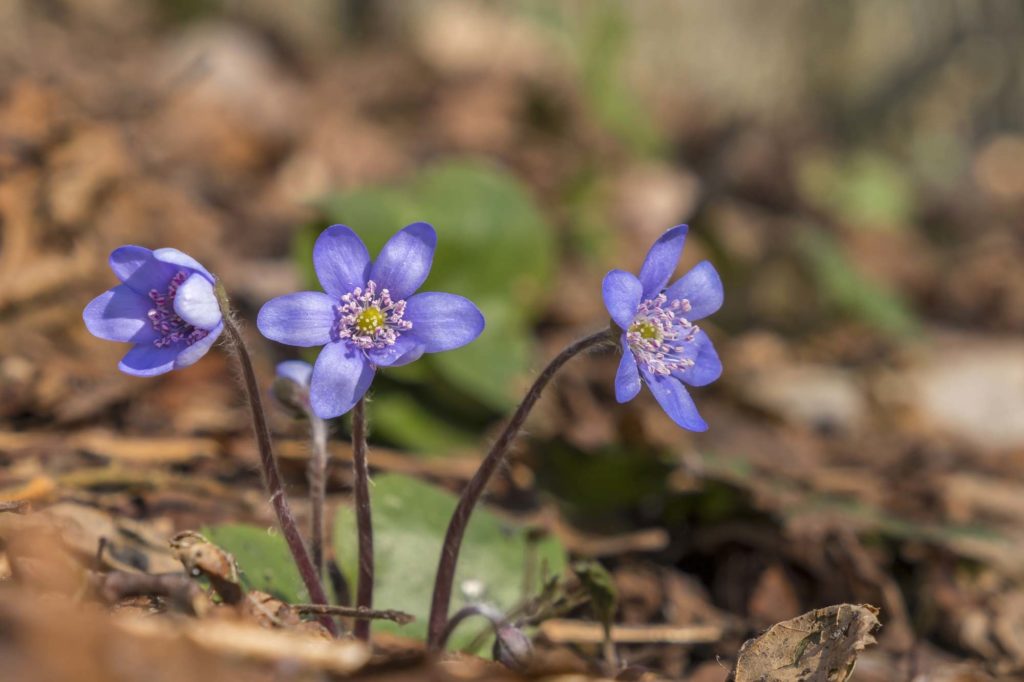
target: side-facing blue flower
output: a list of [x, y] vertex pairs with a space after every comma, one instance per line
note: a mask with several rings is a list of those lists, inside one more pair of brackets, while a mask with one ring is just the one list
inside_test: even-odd
[[191, 365], [204, 356], [223, 331], [222, 315], [214, 291], [215, 279], [202, 265], [189, 256], [173, 248], [151, 249], [127, 244], [116, 249], [110, 254], [109, 263], [114, 273], [122, 283], [92, 300], [84, 309], [83, 319], [91, 334], [103, 339], [134, 344], [118, 365], [122, 372], [137, 376], [154, 376]]
[[653, 245], [647, 255], [638, 277], [621, 270], [611, 270], [603, 280], [603, 296], [606, 308], [612, 319], [623, 331], [621, 339], [623, 355], [615, 380], [616, 399], [621, 403], [631, 400], [638, 394], [643, 379], [665, 412], [680, 426], [693, 431], [705, 431], [707, 426], [684, 385], [703, 386], [715, 381], [721, 375], [722, 365], [711, 341], [695, 322], [717, 311], [722, 305], [724, 293], [719, 275], [709, 262], [703, 261], [674, 283], [666, 287], [680, 257], [688, 228], [681, 224], [665, 232]]
[[341, 224], [328, 227], [317, 239], [313, 252], [314, 267], [324, 292], [299, 292], [271, 299], [259, 312], [257, 326], [264, 337], [289, 345], [304, 347], [323, 346], [314, 366], [311, 381], [311, 401], [314, 413], [325, 420], [347, 413], [366, 393], [377, 367], [399, 366], [417, 360], [422, 354], [456, 349], [476, 339], [484, 328], [483, 316], [474, 304], [462, 296], [436, 292], [415, 293], [429, 273], [436, 244], [436, 232], [428, 223], [414, 223], [397, 232], [384, 246], [376, 261], [371, 262], [366, 246], [351, 229]]

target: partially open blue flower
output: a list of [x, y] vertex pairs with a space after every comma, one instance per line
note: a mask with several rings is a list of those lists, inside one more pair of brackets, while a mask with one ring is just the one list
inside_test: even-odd
[[109, 260], [110, 266], [122, 284], [105, 292], [91, 301], [84, 310], [83, 319], [91, 334], [103, 339], [134, 344], [118, 365], [122, 371], [135, 376], [154, 376], [191, 365], [204, 356], [223, 331], [221, 312], [213, 288], [215, 279], [204, 267], [188, 255], [170, 247], [154, 250], [128, 244], [113, 251]]
[[324, 346], [314, 366], [311, 381], [311, 401], [314, 412], [324, 420], [346, 414], [367, 391], [377, 367], [399, 366], [417, 360], [422, 354], [456, 349], [476, 339], [484, 328], [484, 318], [475, 305], [463, 296], [434, 292], [415, 293], [429, 273], [436, 244], [436, 233], [428, 223], [415, 223], [400, 230], [385, 244], [376, 261], [371, 262], [366, 246], [350, 228], [342, 225], [329, 226], [317, 239], [313, 252], [314, 267], [324, 292], [305, 291], [278, 297], [263, 305], [256, 323], [263, 336], [282, 343], [302, 347]]
[[681, 225], [666, 231], [654, 244], [648, 253], [638, 277], [622, 270], [613, 270], [606, 275], [603, 284], [603, 296], [606, 308], [613, 320], [623, 331], [621, 341], [624, 353], [615, 379], [616, 399], [621, 403], [631, 400], [639, 393], [642, 379], [665, 411], [680, 427], [695, 431], [705, 431], [707, 426], [684, 385], [703, 386], [715, 381], [721, 375], [722, 365], [711, 341], [695, 322], [717, 311], [722, 305], [724, 293], [718, 273], [709, 262], [703, 261], [674, 283], [666, 287], [680, 257], [688, 227]]

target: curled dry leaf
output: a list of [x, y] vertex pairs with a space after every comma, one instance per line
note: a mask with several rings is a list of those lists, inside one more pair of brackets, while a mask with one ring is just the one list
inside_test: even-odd
[[734, 682], [845, 682], [851, 675], [859, 652], [876, 641], [871, 633], [880, 626], [877, 607], [869, 605], [842, 604], [815, 610], [774, 625], [757, 638], [747, 641], [741, 649], [734, 673]]
[[225, 603], [233, 605], [240, 604], [245, 594], [240, 582], [237, 565], [233, 556], [219, 547], [211, 543], [202, 535], [194, 531], [184, 531], [172, 537], [170, 544], [172, 551], [190, 575], [194, 577], [205, 576], [210, 580], [210, 584]]

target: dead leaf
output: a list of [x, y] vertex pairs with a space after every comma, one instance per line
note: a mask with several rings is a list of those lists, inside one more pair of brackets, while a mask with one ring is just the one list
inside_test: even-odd
[[194, 577], [202, 575], [208, 578], [212, 587], [227, 604], [237, 605], [241, 602], [245, 594], [240, 582], [237, 565], [233, 556], [219, 547], [211, 543], [202, 535], [194, 531], [184, 531], [174, 536], [169, 543], [173, 553], [181, 562], [188, 573]]
[[740, 651], [735, 671], [735, 682], [843, 682], [851, 676], [859, 652], [876, 641], [871, 633], [880, 626], [877, 607], [867, 605], [841, 604], [815, 610], [773, 626], [760, 636], [745, 643]]

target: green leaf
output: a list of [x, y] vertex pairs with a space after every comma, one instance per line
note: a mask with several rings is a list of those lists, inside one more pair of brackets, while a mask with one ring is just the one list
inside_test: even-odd
[[820, 289], [827, 301], [844, 312], [878, 328], [883, 332], [895, 337], [906, 337], [918, 332], [919, 323], [909, 308], [898, 295], [881, 284], [860, 273], [831, 236], [819, 230], [808, 229], [800, 236], [797, 245], [810, 266]]
[[[384, 474], [375, 478], [371, 489], [376, 560], [375, 605], [381, 608], [397, 608], [415, 615], [417, 620], [405, 627], [379, 620], [374, 623], [374, 630], [425, 639], [431, 594], [443, 537], [457, 501], [454, 495], [411, 477], [394, 474]], [[473, 580], [483, 586], [483, 600], [506, 611], [531, 595], [523, 593], [528, 579], [539, 586], [545, 576], [560, 574], [566, 566], [566, 551], [555, 538], [531, 539], [526, 529], [510, 525], [485, 508], [477, 507], [470, 522], [461, 550], [450, 614], [454, 613], [467, 603], [459, 587]], [[341, 507], [335, 517], [334, 544], [342, 568], [351, 585], [355, 585], [357, 566], [356, 539], [353, 510]], [[452, 635], [448, 645], [456, 649], [468, 646], [479, 632], [469, 621]]]
[[866, 151], [846, 158], [838, 158], [828, 154], [816, 153], [809, 154], [799, 162], [797, 180], [800, 191], [811, 203], [853, 225], [862, 228], [885, 229], [899, 228], [910, 220], [914, 207], [913, 187], [902, 166], [883, 154]]
[[612, 0], [587, 3], [584, 24], [579, 46], [583, 90], [591, 109], [603, 125], [631, 148], [635, 154], [650, 156], [656, 154], [666, 146], [652, 119], [626, 80], [623, 67], [631, 39], [629, 21], [622, 3]]
[[201, 533], [212, 543], [233, 554], [239, 567], [242, 585], [248, 590], [254, 589], [266, 592], [288, 603], [305, 603], [309, 601], [308, 594], [285, 541], [276, 528], [270, 529], [244, 524], [224, 524], [201, 529]]
[[574, 562], [572, 569], [590, 598], [590, 607], [595, 617], [602, 625], [607, 638], [610, 631], [618, 605], [618, 593], [612, 576], [599, 562], [591, 560]]
[[480, 300], [479, 306], [485, 317], [486, 327], [480, 337], [472, 343], [453, 351], [427, 356], [427, 360], [450, 382], [494, 409], [502, 411], [514, 405], [513, 391], [518, 385], [518, 380], [531, 366], [532, 336], [524, 320], [510, 308], [495, 300]]
[[476, 442], [473, 435], [445, 421], [406, 393], [393, 391], [375, 393], [373, 400], [369, 402], [369, 420], [375, 431], [386, 435], [389, 440], [401, 447], [427, 454], [441, 455], [448, 454], [454, 449], [464, 449], [472, 447]]

